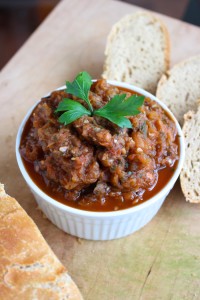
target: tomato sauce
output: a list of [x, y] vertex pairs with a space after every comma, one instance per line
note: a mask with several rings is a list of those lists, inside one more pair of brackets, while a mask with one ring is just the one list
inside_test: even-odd
[[[102, 118], [97, 120], [92, 117], [84, 116], [67, 126], [61, 125], [57, 122], [54, 111], [63, 97], [71, 97], [62, 91], [52, 92], [48, 98], [42, 99], [26, 123], [21, 140], [20, 151], [25, 168], [35, 184], [48, 195], [61, 203], [75, 208], [92, 211], [111, 211], [129, 208], [146, 201], [161, 191], [171, 178], [177, 165], [179, 154], [179, 139], [174, 122], [166, 112], [155, 102], [149, 99], [145, 99], [145, 103], [142, 107], [140, 114], [129, 118], [134, 130], [122, 129]], [[90, 100], [94, 108], [103, 106], [112, 94], [126, 93], [132, 95], [132, 91], [108, 85], [104, 80], [100, 80], [93, 84]]]

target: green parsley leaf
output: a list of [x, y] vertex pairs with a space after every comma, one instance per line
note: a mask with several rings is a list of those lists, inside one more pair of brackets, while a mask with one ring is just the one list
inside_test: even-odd
[[63, 99], [63, 101], [59, 103], [59, 104], [56, 110], [55, 111], [56, 113], [60, 112], [65, 111], [59, 118], [59, 122], [64, 124], [67, 125], [84, 115], [91, 115], [91, 112], [84, 107], [83, 105], [76, 101], [69, 99]]
[[107, 119], [113, 123], [117, 124], [119, 127], [124, 128], [132, 128], [132, 125], [129, 119], [123, 116], [110, 115], [106, 115], [106, 113], [104, 116], [103, 112], [101, 115], [98, 115]]
[[93, 108], [89, 100], [88, 95], [92, 84], [92, 80], [90, 76], [86, 71], [79, 73], [73, 82], [71, 84], [68, 80], [66, 83], [66, 87], [67, 86], [66, 92], [75, 96], [79, 98], [84, 100], [88, 105], [89, 108], [92, 113], [93, 109]]
[[144, 96], [141, 96], [133, 95], [126, 99], [126, 94], [122, 94], [118, 95], [115, 95], [106, 105], [99, 109], [94, 111], [94, 115], [97, 115], [105, 118], [116, 124], [120, 127], [123, 127], [132, 128], [131, 122], [126, 118], [125, 117], [125, 116], [129, 116], [136, 115], [140, 113], [139, 108], [144, 102]]
[[88, 110], [80, 103], [76, 101], [66, 98], [64, 98], [59, 104], [55, 112], [59, 112], [69, 110], [78, 110], [90, 115], [91, 114], [89, 110]]
[[67, 125], [78, 119], [85, 114], [81, 113], [83, 112], [77, 111], [71, 110], [73, 111], [68, 111], [64, 113], [59, 117], [59, 121], [60, 123], [64, 123], [64, 125]]
[[116, 124], [120, 127], [132, 128], [132, 125], [130, 121], [126, 116], [131, 116], [139, 114], [140, 112], [139, 108], [143, 105], [145, 96], [141, 96], [133, 95], [127, 98], [126, 99], [126, 94], [122, 94], [116, 95], [104, 106], [100, 109], [94, 110], [90, 102], [89, 97], [89, 92], [92, 84], [92, 80], [90, 76], [87, 72], [80, 72], [71, 84], [68, 80], [66, 83], [66, 92], [75, 96], [83, 100], [87, 103], [89, 110], [86, 109], [83, 105], [76, 101], [69, 99], [63, 99], [59, 104], [55, 111], [56, 113], [63, 112], [59, 118], [59, 122], [67, 125], [84, 115], [87, 115], [91, 116], [95, 115], [103, 117]]

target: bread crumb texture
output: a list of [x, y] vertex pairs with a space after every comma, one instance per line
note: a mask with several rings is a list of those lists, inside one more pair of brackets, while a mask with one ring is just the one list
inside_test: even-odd
[[184, 165], [180, 175], [181, 185], [182, 190], [186, 198], [186, 200], [192, 203], [200, 203], [200, 107], [199, 105], [197, 112], [191, 111], [184, 115], [184, 120], [183, 131], [185, 139], [186, 156]]
[[102, 77], [108, 80], [114, 80], [126, 82], [135, 85], [155, 94], [157, 84], [162, 74], [166, 72], [169, 67], [170, 48], [169, 41], [169, 35], [167, 30], [163, 23], [152, 15], [145, 12], [139, 12], [135, 14], [126, 16], [113, 26], [108, 38], [105, 53], [106, 57], [104, 65], [104, 70]]
[[183, 118], [184, 114], [191, 110], [196, 111], [197, 107], [197, 99], [200, 98], [200, 55], [198, 55], [182, 62], [173, 67], [170, 71], [163, 75], [159, 82], [156, 94], [157, 97], [166, 104], [173, 113], [181, 125], [183, 124]]

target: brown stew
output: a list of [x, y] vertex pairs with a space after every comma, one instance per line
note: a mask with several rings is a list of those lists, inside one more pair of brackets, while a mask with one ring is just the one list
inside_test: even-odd
[[[179, 147], [176, 125], [167, 113], [155, 102], [146, 98], [140, 114], [129, 118], [134, 129], [123, 129], [103, 118], [84, 116], [70, 124], [66, 126], [59, 123], [55, 110], [62, 99], [68, 97], [84, 104], [82, 100], [76, 98], [63, 91], [55, 91], [48, 98], [43, 98], [34, 110], [27, 122], [22, 135], [20, 150], [24, 164], [32, 180], [47, 194], [61, 203], [80, 209], [94, 211], [110, 211], [128, 208], [137, 205], [155, 195], [165, 186], [172, 176], [178, 159]], [[114, 95], [124, 93], [130, 96], [134, 92], [110, 85], [104, 80], [99, 80], [92, 85], [89, 97], [90, 101], [95, 109], [104, 106]]]

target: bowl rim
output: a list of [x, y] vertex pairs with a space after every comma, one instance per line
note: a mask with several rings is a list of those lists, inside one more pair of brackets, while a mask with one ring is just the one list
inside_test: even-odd
[[[169, 114], [171, 118], [175, 123], [178, 132], [178, 136], [180, 148], [179, 150], [180, 156], [174, 173], [171, 178], [163, 188], [157, 193], [152, 197], [144, 202], [132, 207], [120, 210], [114, 211], [103, 211], [99, 212], [93, 211], [83, 210], [76, 208], [71, 207], [67, 205], [63, 204], [49, 196], [38, 187], [31, 178], [26, 170], [21, 157], [19, 150], [20, 143], [23, 130], [26, 123], [29, 117], [34, 109], [41, 100], [38, 100], [29, 110], [23, 119], [17, 132], [15, 149], [16, 151], [16, 157], [19, 168], [23, 176], [29, 187], [45, 201], [57, 208], [71, 214], [76, 215], [93, 218], [100, 218], [121, 216], [129, 214], [145, 208], [149, 206], [168, 194], [178, 178], [182, 168], [185, 156], [184, 137], [180, 126], [178, 122], [173, 114], [164, 103], [163, 103], [155, 96], [148, 92], [143, 89], [131, 84], [126, 83], [113, 80], [106, 80], [109, 84], [120, 87], [129, 89], [151, 99], [155, 101]], [[66, 88], [65, 84], [55, 90], [61, 90]], [[51, 94], [49, 93], [42, 98], [49, 96]], [[92, 81], [95, 82], [96, 78]]]

